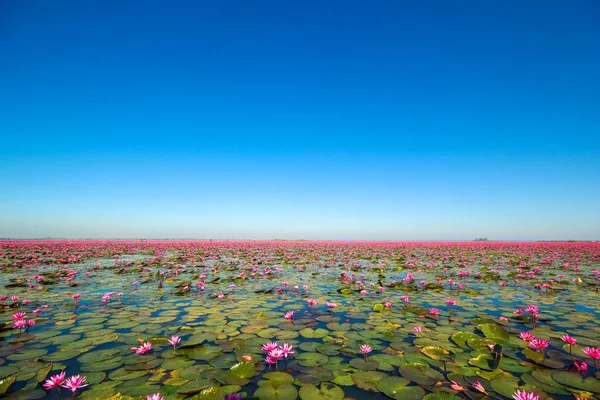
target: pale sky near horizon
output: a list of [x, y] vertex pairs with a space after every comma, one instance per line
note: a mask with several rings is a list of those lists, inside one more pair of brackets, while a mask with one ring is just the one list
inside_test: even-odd
[[600, 51], [600, 3], [595, 1], [461, 2], [273, 1], [137, 2], [97, 1], [25, 2], [10, 0], [0, 3], [0, 163], [0, 238], [190, 238], [424, 240], [468, 240], [480, 237], [502, 240], [600, 240]]

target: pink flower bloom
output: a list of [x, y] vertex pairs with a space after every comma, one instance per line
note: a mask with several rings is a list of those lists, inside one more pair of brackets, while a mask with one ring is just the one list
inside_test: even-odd
[[407, 296], [401, 296], [401, 298], [404, 303], [408, 303], [410, 302], [410, 298]]
[[26, 317], [26, 313], [24, 312], [18, 312], [10, 316], [13, 321], [17, 321], [25, 318]]
[[85, 387], [90, 385], [84, 384], [87, 378], [84, 376], [77, 375], [69, 378], [65, 380], [64, 384], [62, 385], [61, 386], [72, 391], [74, 394], [77, 389]]
[[372, 347], [366, 344], [360, 346], [360, 350], [364, 355], [368, 354], [372, 351]]
[[530, 332], [526, 332], [524, 331], [520, 333], [519, 338], [528, 342], [532, 342], [531, 341], [536, 339], [536, 337], [532, 334]]
[[385, 302], [384, 305], [384, 307], [388, 308], [392, 308], [393, 306], [394, 305], [390, 302]]
[[27, 324], [26, 320], [21, 319], [14, 322], [13, 327], [20, 330], [24, 328]]
[[175, 349], [175, 347], [181, 340], [182, 339], [178, 336], [172, 336], [168, 341], [168, 343], [172, 345]]
[[485, 389], [479, 381], [477, 381], [474, 385], [473, 383], [473, 388], [478, 391], [484, 394], [488, 394], [487, 393]]
[[293, 319], [294, 311], [289, 311], [285, 313], [284, 318], [285, 319], [291, 320]]
[[265, 357], [265, 361], [269, 364], [275, 364], [277, 361], [277, 359], [273, 358], [273, 357], [269, 355]]
[[308, 305], [312, 307], [316, 305], [317, 303], [317, 301], [313, 299], [308, 299], [307, 302]]
[[287, 358], [288, 358], [289, 355], [292, 355], [296, 353], [293, 351], [293, 346], [289, 344], [285, 343], [280, 347], [280, 349], [282, 352], [284, 357]]
[[146, 397], [146, 400], [162, 400], [166, 399], [159, 393], [157, 393]]
[[564, 342], [570, 345], [577, 345], [577, 340], [572, 337], [566, 334], [561, 337], [561, 338]]
[[152, 347], [152, 344], [149, 342], [144, 342], [141, 346], [137, 347], [132, 347], [129, 349], [133, 351], [137, 354], [140, 355], [145, 354], [151, 351]]
[[574, 363], [574, 365], [578, 371], [585, 372], [587, 371], [588, 367], [587, 363], [584, 361], [579, 361], [575, 360]]
[[521, 309], [515, 309], [513, 312], [513, 314], [518, 315], [523, 315], [523, 310]]
[[429, 314], [435, 316], [439, 315], [440, 314], [440, 310], [436, 308], [433, 308], [429, 309]]
[[532, 392], [520, 391], [522, 390], [517, 389], [517, 390], [513, 395], [513, 399], [516, 400], [539, 400], [539, 396]]
[[534, 339], [529, 342], [530, 347], [536, 350], [542, 350], [548, 347], [549, 346], [549, 342], [545, 340], [538, 339]]
[[269, 352], [269, 356], [277, 360], [283, 358], [284, 354], [281, 348], [280, 349], [279, 347], [274, 349]]
[[447, 299], [446, 302], [447, 305], [452, 306], [457, 304], [455, 300], [451, 299]]
[[251, 356], [249, 355], [244, 355], [240, 358], [243, 358], [241, 359], [247, 362], [252, 362], [253, 360]]
[[525, 308], [525, 312], [526, 311], [532, 314], [535, 314], [539, 313], [539, 308], [537, 306], [533, 305], [529, 305]]
[[262, 346], [262, 350], [268, 353], [269, 353], [273, 350], [279, 347], [278, 343], [276, 342], [268, 342]]
[[34, 326], [35, 324], [35, 320], [31, 319], [27, 320], [26, 319], [26, 323], [28, 327]]
[[43, 386], [46, 390], [50, 390], [50, 389], [58, 387], [64, 382], [66, 375], [65, 371], [60, 372], [60, 373], [53, 376], [46, 380]]
[[460, 391], [466, 391], [467, 389], [460, 384], [460, 383], [456, 381], [452, 381], [451, 387], [453, 390]]
[[337, 307], [337, 304], [333, 302], [327, 302], [327, 304], [326, 304], [329, 309], [332, 310]]
[[71, 297], [76, 300], [78, 300], [81, 296], [81, 294], [77, 293], [75, 295], [74, 293]]
[[595, 360], [600, 359], [600, 348], [592, 347], [587, 347], [583, 349], [581, 351], [589, 357]]

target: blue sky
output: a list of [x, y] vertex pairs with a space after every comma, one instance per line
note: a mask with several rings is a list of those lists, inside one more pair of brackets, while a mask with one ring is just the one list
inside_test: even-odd
[[8, 0], [0, 4], [0, 183], [0, 237], [295, 238], [322, 239], [472, 239], [476, 237], [513, 240], [558, 239], [600, 239], [600, 24], [600, 6], [597, 1], [527, 2], [460, 1], [405, 2], [401, 1], [224, 1], [176, 2], [65, 1], [57, 2]]

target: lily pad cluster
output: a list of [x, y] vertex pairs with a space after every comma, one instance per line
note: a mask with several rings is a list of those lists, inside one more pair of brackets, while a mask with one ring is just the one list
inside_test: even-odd
[[[82, 399], [144, 399], [155, 394], [166, 399], [222, 399], [229, 396], [265, 399], [332, 399], [382, 397], [397, 399], [509, 399], [521, 392], [540, 399], [600, 398], [599, 356], [600, 336], [600, 243], [424, 243], [155, 241], [0, 241], [0, 395], [10, 399], [69, 398], [72, 392], [66, 386], [44, 384], [63, 371], [67, 377], [85, 377], [72, 394]], [[286, 343], [294, 352], [274, 363], [265, 361], [264, 345], [271, 342]]]

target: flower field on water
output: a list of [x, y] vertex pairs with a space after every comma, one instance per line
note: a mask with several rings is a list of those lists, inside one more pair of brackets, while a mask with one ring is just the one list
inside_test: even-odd
[[553, 399], [600, 398], [600, 243], [406, 242], [204, 241], [0, 241], [0, 395], [7, 399], [267, 399], [432, 399]]

